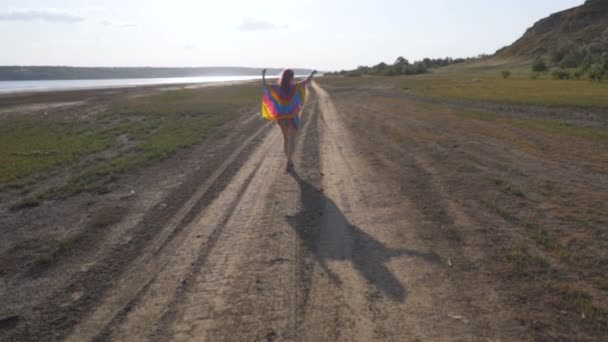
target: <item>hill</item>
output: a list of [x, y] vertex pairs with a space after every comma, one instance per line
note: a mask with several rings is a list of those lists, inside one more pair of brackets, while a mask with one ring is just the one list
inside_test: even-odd
[[496, 57], [514, 57], [518, 56], [527, 57], [543, 56], [556, 54], [567, 49], [586, 47], [593, 49], [605, 49], [608, 41], [608, 0], [587, 0], [583, 5], [553, 14], [535, 23], [521, 38], [511, 45], [497, 51]]
[[[78, 67], [56, 66], [0, 66], [0, 81], [19, 80], [60, 80], [83, 79], [105, 79], [128, 78], [155, 78], [178, 77], [213, 76], [242, 76], [259, 75], [262, 69], [258, 68], [234, 67], [199, 67], [177, 68], [141, 67]], [[304, 69], [295, 69], [296, 74], [302, 75], [307, 74], [312, 70]], [[268, 69], [270, 75], [280, 73], [282, 69]]]

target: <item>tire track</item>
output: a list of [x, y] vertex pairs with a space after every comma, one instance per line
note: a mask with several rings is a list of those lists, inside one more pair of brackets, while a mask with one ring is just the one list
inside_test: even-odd
[[[220, 238], [214, 251], [195, 274], [189, 287], [181, 294], [172, 311], [171, 318], [167, 320], [159, 339], [184, 340], [196, 339], [213, 341], [272, 340], [276, 338], [290, 340], [295, 340], [293, 306], [298, 281], [294, 272], [299, 257], [294, 233], [285, 227], [284, 215], [297, 210], [297, 186], [289, 176], [283, 172], [284, 158], [280, 142], [268, 148], [269, 153], [251, 186], [244, 194], [239, 207], [226, 224], [226, 229]], [[315, 117], [313, 112], [311, 119], [307, 119], [300, 134], [308, 132]], [[307, 108], [314, 108], [314, 93], [309, 99]], [[296, 159], [297, 161], [304, 145], [298, 144]]]
[[71, 334], [67, 337], [67, 341], [77, 341], [90, 340], [102, 332], [114, 318], [122, 312], [128, 311], [133, 304], [132, 302], [156, 276], [158, 270], [163, 268], [167, 265], [172, 249], [167, 247], [168, 242], [178, 246], [185, 240], [187, 233], [174, 234], [177, 230], [182, 229], [180, 225], [183, 219], [187, 216], [209, 189], [222, 174], [236, 159], [251, 142], [268, 128], [262, 127], [244, 141], [225, 161], [212, 175], [190, 198], [170, 220], [125, 272], [125, 276], [119, 280], [108, 292], [94, 310], [78, 324], [74, 328]]

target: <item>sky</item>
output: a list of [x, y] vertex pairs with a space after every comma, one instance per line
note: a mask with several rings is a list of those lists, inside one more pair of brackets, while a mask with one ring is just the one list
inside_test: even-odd
[[392, 63], [399, 55], [413, 61], [428, 57], [469, 57], [484, 53], [489, 54], [519, 38], [533, 23], [555, 12], [581, 5], [584, 0], [361, 0], [258, 1], [254, 0], [105, 0], [0, 0], [0, 65], [137, 66], [227, 66], [315, 68], [324, 71], [356, 68], [360, 65], [373, 65], [381, 62]]

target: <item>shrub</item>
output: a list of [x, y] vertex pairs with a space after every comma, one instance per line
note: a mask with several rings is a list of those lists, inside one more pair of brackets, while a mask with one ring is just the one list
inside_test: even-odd
[[503, 79], [508, 79], [510, 77], [511, 73], [510, 71], [502, 71], [502, 74], [501, 72]]
[[553, 64], [559, 64], [569, 52], [569, 50], [566, 46], [562, 46], [552, 52], [550, 57]]
[[562, 68], [573, 68], [578, 67], [582, 64], [586, 57], [585, 52], [581, 49], [575, 48], [571, 48], [565, 55], [561, 60], [559, 64]]
[[602, 64], [598, 63], [594, 63], [596, 64], [591, 65], [588, 71], [588, 75], [590, 80], [595, 81], [600, 81], [607, 77], [608, 72], [607, 71]]
[[541, 57], [536, 57], [532, 64], [532, 70], [535, 72], [542, 72], [547, 71], [547, 66], [544, 61]]
[[537, 72], [532, 72], [530, 75], [530, 79], [535, 80], [539, 78], [540, 74]]
[[563, 80], [566, 79], [570, 79], [571, 77], [570, 73], [566, 70], [562, 69], [557, 69], [552, 72], [552, 77], [555, 79]]

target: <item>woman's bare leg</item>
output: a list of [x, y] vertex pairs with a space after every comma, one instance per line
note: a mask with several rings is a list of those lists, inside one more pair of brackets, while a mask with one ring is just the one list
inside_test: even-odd
[[290, 126], [289, 126], [287, 130], [287, 138], [288, 136], [287, 142], [288, 140], [287, 147], [287, 158], [289, 163], [292, 163], [292, 158], [295, 148], [296, 140], [295, 142], [296, 137], [296, 133], [297, 131], [294, 127]]
[[288, 129], [285, 125], [279, 124], [279, 126], [281, 130], [283, 136], [284, 142], [283, 147], [284, 145], [284, 152], [287, 158], [288, 156], [288, 142], [289, 140]]

